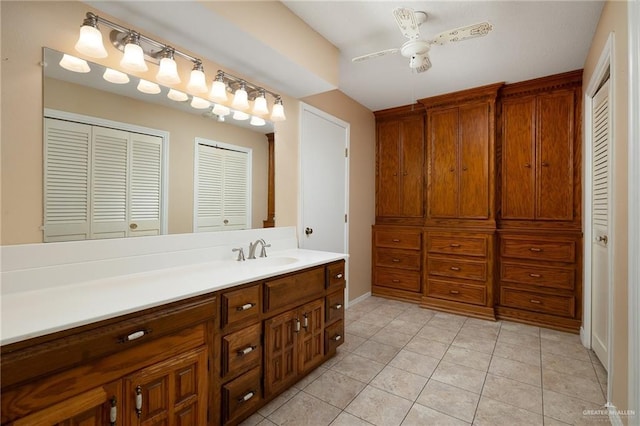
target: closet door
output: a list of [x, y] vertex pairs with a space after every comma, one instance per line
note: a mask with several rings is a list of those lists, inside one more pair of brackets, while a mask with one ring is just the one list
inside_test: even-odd
[[458, 127], [458, 108], [449, 108], [451, 109], [438, 110], [428, 113], [429, 121], [429, 152], [430, 163], [428, 187], [428, 198], [429, 218], [452, 218], [458, 216]]
[[161, 173], [162, 167], [162, 138], [143, 134], [131, 133], [130, 163], [130, 176], [128, 234], [132, 236], [160, 235], [161, 229], [161, 201], [162, 179]]
[[488, 219], [489, 213], [489, 105], [483, 104], [460, 107], [459, 112], [460, 144], [459, 187], [459, 217], [473, 219]]
[[400, 152], [401, 148], [400, 131], [400, 120], [380, 122], [377, 127], [377, 189], [376, 193], [377, 207], [376, 215], [382, 217], [399, 216], [401, 202], [399, 169], [400, 171]]
[[419, 116], [409, 119], [401, 121], [401, 131], [402, 145], [401, 152], [402, 156], [401, 173], [401, 215], [404, 217], [423, 217], [424, 213], [424, 204], [423, 200], [424, 196], [423, 181], [424, 177], [424, 120], [422, 116]]

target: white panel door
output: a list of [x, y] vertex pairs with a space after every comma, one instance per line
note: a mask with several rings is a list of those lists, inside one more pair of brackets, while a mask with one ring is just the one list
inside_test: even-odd
[[301, 228], [299, 238], [301, 248], [343, 253], [347, 252], [347, 229], [348, 161], [349, 124], [307, 105], [302, 104], [301, 121]]
[[604, 367], [608, 369], [608, 348], [610, 281], [610, 257], [608, 244], [610, 209], [610, 157], [611, 115], [609, 105], [609, 82], [607, 81], [599, 90], [593, 99], [593, 123], [591, 131], [593, 143], [592, 162], [593, 166], [592, 193], [592, 304], [592, 347]]

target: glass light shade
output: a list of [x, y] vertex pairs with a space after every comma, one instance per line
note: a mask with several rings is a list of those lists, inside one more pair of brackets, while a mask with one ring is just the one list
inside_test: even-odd
[[265, 120], [259, 117], [253, 116], [252, 115], [250, 122], [251, 125], [256, 126], [262, 126], [266, 124]]
[[168, 98], [174, 101], [181, 102], [187, 101], [189, 96], [185, 93], [174, 89], [170, 89], [167, 95]]
[[194, 96], [191, 102], [191, 106], [194, 108], [199, 109], [205, 109], [210, 107], [210, 102], [204, 99], [197, 97]]
[[158, 84], [142, 79], [140, 79], [137, 89], [141, 92], [149, 94], [157, 94], [161, 92], [160, 86]]
[[119, 71], [109, 68], [104, 71], [103, 78], [107, 81], [116, 84], [127, 84], [130, 80], [128, 75]]
[[144, 54], [142, 49], [138, 44], [128, 43], [124, 49], [124, 54], [119, 64], [125, 69], [130, 71], [139, 72], [146, 72], [148, 69], [144, 59]]
[[210, 95], [209, 94], [210, 99], [216, 102], [227, 102], [227, 95], [226, 86], [224, 82], [217, 80], [213, 82], [211, 90]]
[[179, 84], [181, 81], [177, 71], [177, 65], [174, 59], [166, 57], [160, 60], [160, 64], [158, 72], [156, 78], [159, 83], [172, 85], [175, 84]]
[[215, 104], [213, 110], [212, 109], [213, 114], [220, 116], [224, 116], [229, 115], [231, 111], [228, 107], [219, 104]]
[[198, 93], [205, 93], [208, 91], [205, 79], [205, 75], [203, 71], [196, 69], [192, 70], [190, 75], [190, 79], [187, 85], [187, 90], [191, 92]]
[[108, 55], [103, 43], [102, 34], [99, 29], [90, 25], [83, 25], [80, 29], [80, 35], [75, 47], [77, 51], [85, 55], [95, 58], [106, 58]]
[[241, 88], [235, 91], [234, 97], [232, 103], [232, 108], [237, 109], [243, 111], [249, 109], [248, 96], [247, 91]]
[[245, 113], [241, 111], [235, 111], [233, 115], [233, 119], [236, 120], [241, 121], [249, 119], [249, 114]]
[[64, 54], [63, 57], [59, 63], [60, 66], [67, 70], [79, 73], [86, 73], [90, 72], [90, 68], [87, 61], [68, 54]]
[[265, 115], [269, 113], [269, 112], [266, 99], [263, 94], [255, 99], [253, 108], [252, 113], [258, 115]]
[[273, 106], [271, 115], [270, 117], [271, 121], [282, 121], [286, 120], [284, 109], [282, 103], [276, 102]]

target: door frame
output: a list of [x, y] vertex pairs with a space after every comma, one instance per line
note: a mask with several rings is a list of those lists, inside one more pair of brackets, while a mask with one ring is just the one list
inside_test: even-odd
[[[592, 293], [593, 289], [592, 280], [592, 215], [591, 208], [592, 202], [593, 164], [592, 158], [593, 140], [591, 132], [593, 121], [592, 110], [594, 97], [606, 73], [610, 72], [610, 84], [609, 103], [611, 117], [615, 117], [615, 98], [616, 78], [614, 49], [615, 43], [615, 36], [612, 31], [608, 37], [584, 94], [584, 126], [583, 130], [584, 140], [583, 158], [584, 170], [583, 199], [584, 213], [583, 236], [583, 324], [580, 330], [581, 339], [584, 346], [590, 349], [592, 344]], [[606, 365], [609, 377], [606, 398], [608, 404], [611, 396], [611, 378], [614, 374], [612, 337], [613, 331], [613, 292], [614, 272], [613, 263], [615, 243], [615, 224], [611, 219], [611, 211], [616, 202], [615, 186], [610, 185], [609, 201], [608, 256], [608, 294], [607, 343], [608, 355]], [[615, 126], [611, 122], [609, 152], [609, 171], [615, 170], [615, 157], [614, 153]]]

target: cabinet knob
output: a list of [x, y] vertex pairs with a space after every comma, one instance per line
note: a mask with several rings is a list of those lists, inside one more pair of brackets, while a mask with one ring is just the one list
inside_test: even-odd
[[342, 336], [338, 334], [336, 335], [335, 336], [331, 338], [331, 340], [336, 341], [337, 341], [341, 340]]
[[396, 263], [400, 262], [400, 259], [394, 258], [393, 257], [392, 262]]
[[549, 163], [543, 161], [542, 163], [541, 161], [541, 165], [544, 167], [548, 167], [549, 165]]
[[150, 333], [152, 331], [148, 329], [142, 329], [144, 330], [139, 330], [120, 338], [118, 343], [127, 343], [131, 341], [136, 340]]
[[238, 350], [237, 353], [238, 356], [244, 356], [252, 352], [256, 349], [256, 346], [247, 346], [246, 348]]
[[530, 302], [536, 304], [541, 304], [541, 301], [534, 299], [530, 299]]
[[239, 312], [248, 310], [255, 306], [255, 304], [253, 303], [247, 303], [243, 305], [236, 307], [236, 311], [238, 311]]
[[524, 167], [527, 168], [531, 168], [531, 164], [529, 163], [525, 163]]
[[400, 280], [398, 279], [392, 279], [392, 282], [395, 283], [400, 283]]
[[339, 310], [342, 308], [342, 304], [338, 303], [339, 304], [335, 304], [333, 307], [332, 305], [332, 309]]
[[394, 238], [393, 240], [392, 238], [392, 242], [397, 243], [398, 243], [402, 240]]
[[455, 170], [456, 169], [452, 167], [451, 169], [450, 167], [450, 172], [454, 172]]
[[141, 418], [140, 417], [142, 413], [142, 409], [143, 401], [142, 390], [141, 386], [138, 385], [135, 390], [135, 410], [138, 418]]
[[110, 401], [111, 406], [110, 407], [109, 417], [110, 421], [110, 426], [116, 426], [117, 420], [117, 399], [113, 396]]
[[130, 229], [134, 230], [137, 229], [138, 225], [136, 223], [132, 223], [129, 225]]
[[455, 271], [460, 271], [461, 268], [460, 267], [452, 266], [451, 265], [450, 270]]
[[450, 244], [450, 247], [455, 248], [459, 248], [460, 246], [460, 244], [454, 243]]
[[341, 279], [343, 278], [343, 274], [341, 273], [339, 273], [335, 275], [335, 279]]
[[531, 247], [529, 250], [532, 252], [542, 252], [543, 250], [541, 248]]
[[249, 401], [255, 395], [255, 391], [250, 391], [238, 398], [238, 402], [242, 403], [243, 402]]
[[454, 294], [455, 295], [459, 294], [459, 291], [457, 290], [450, 290], [450, 292], [449, 290], [450, 294]]
[[462, 169], [463, 171], [467, 171], [469, 169], [467, 167], [463, 167]]
[[529, 276], [533, 278], [541, 278], [541, 275], [539, 274], [534, 273], [530, 273]]

